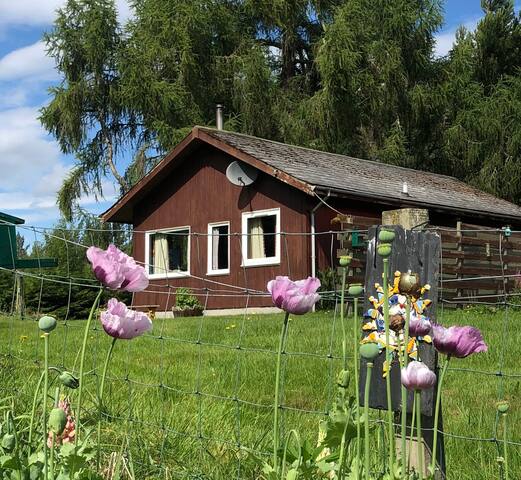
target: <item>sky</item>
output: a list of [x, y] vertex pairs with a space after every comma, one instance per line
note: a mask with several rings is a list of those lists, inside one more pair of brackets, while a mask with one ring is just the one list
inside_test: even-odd
[[[56, 203], [56, 193], [72, 165], [73, 158], [62, 154], [56, 141], [44, 131], [38, 120], [38, 110], [49, 102], [48, 88], [59, 83], [58, 73], [54, 69], [53, 61], [45, 56], [45, 47], [41, 40], [43, 33], [51, 28], [56, 9], [64, 4], [66, 0], [0, 0], [0, 211], [24, 218], [27, 224], [42, 227], [52, 226], [60, 217]], [[445, 12], [445, 23], [437, 36], [436, 55], [445, 55], [450, 49], [458, 26], [463, 25], [471, 29], [476, 25], [482, 15], [480, 0], [446, 0], [444, 4]], [[99, 202], [92, 198], [84, 198], [81, 202], [83, 208], [95, 214], [105, 210], [115, 200], [113, 184], [108, 184], [105, 199]], [[116, 0], [119, 18], [123, 22], [133, 14], [126, 0]]]

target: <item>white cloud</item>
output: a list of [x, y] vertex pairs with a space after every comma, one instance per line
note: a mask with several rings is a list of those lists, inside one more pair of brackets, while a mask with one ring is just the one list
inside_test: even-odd
[[57, 73], [54, 68], [54, 60], [46, 55], [45, 50], [45, 45], [41, 40], [33, 44], [10, 52], [0, 59], [0, 81], [10, 81], [28, 79], [42, 81], [49, 81], [57, 78]]
[[3, 211], [11, 212], [16, 215], [21, 213], [34, 215], [35, 213], [52, 218], [57, 218], [56, 200], [56, 192], [68, 170], [61, 155], [57, 144], [48, 137], [37, 120], [38, 112], [35, 107], [22, 107], [0, 111], [0, 172], [3, 172], [0, 184], [0, 203]]
[[[66, 0], [0, 0], [0, 26], [4, 27], [15, 26], [44, 26], [52, 24], [56, 14], [56, 10], [62, 7], [66, 4]], [[116, 5], [118, 12], [120, 21], [124, 22], [131, 17], [132, 12], [127, 0], [116, 0]]]

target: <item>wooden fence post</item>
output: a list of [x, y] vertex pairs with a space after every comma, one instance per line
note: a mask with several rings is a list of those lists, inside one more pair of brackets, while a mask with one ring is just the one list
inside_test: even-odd
[[[434, 322], [436, 318], [436, 308], [438, 296], [439, 263], [441, 244], [440, 237], [436, 233], [405, 230], [399, 226], [394, 227], [396, 235], [391, 256], [389, 260], [391, 276], [395, 269], [404, 272], [410, 269], [419, 274], [423, 284], [429, 283], [432, 288], [428, 296], [433, 301], [428, 313]], [[376, 282], [381, 283], [382, 267], [382, 260], [376, 254], [376, 247], [378, 236], [378, 227], [373, 227], [368, 231], [369, 247], [367, 252], [366, 281], [366, 296], [374, 294], [374, 286]], [[431, 458], [434, 422], [433, 420], [434, 390], [425, 392], [422, 410], [422, 423], [425, 428], [423, 435], [426, 460]], [[375, 374], [371, 384], [372, 395], [369, 400], [371, 408], [387, 409], [387, 403], [385, 397], [385, 385], [382, 374], [383, 357], [375, 360]], [[392, 385], [392, 398], [393, 410], [400, 416], [400, 372], [399, 365], [393, 363], [390, 373]], [[393, 211], [390, 215], [383, 215], [383, 225], [389, 225], [389, 221], [398, 219], [410, 227], [418, 225], [418, 209], [406, 209], [415, 210], [411, 216], [408, 212]], [[437, 371], [437, 357], [432, 345], [420, 344], [420, 354], [422, 359], [432, 370]], [[442, 473], [437, 478], [444, 478], [445, 472], [443, 441], [443, 435], [438, 435], [438, 465]], [[365, 375], [365, 362], [362, 362], [361, 378]], [[428, 217], [428, 211], [419, 216], [424, 219], [423, 224]], [[441, 415], [437, 428], [442, 431]], [[408, 401], [408, 413], [411, 407], [411, 397]], [[402, 442], [396, 441], [397, 446]], [[407, 424], [410, 424], [410, 414], [409, 418]]]

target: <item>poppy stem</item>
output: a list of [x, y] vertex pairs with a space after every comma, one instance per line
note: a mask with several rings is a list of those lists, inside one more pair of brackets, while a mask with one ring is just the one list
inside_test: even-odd
[[282, 353], [286, 339], [289, 320], [289, 312], [286, 311], [283, 326], [281, 332], [277, 356], [275, 382], [274, 407], [273, 434], [273, 465], [276, 475], [278, 475], [279, 467], [278, 457], [279, 439], [279, 416], [280, 374]]
[[347, 369], [347, 347], [346, 340], [347, 338], [345, 324], [345, 313], [344, 302], [345, 294], [346, 278], [346, 274], [347, 268], [343, 266], [342, 271], [342, 285], [341, 290], [340, 309], [340, 313], [342, 332], [342, 342], [343, 364], [343, 369]]
[[355, 296], [354, 301], [353, 334], [354, 348], [354, 368], [355, 390], [356, 405], [357, 409], [356, 413], [357, 425], [357, 431], [356, 454], [357, 462], [356, 466], [357, 470], [355, 479], [358, 479], [360, 469], [361, 447], [361, 435], [360, 412], [360, 403], [359, 380], [359, 328], [357, 311], [358, 313], [358, 298]]
[[415, 390], [416, 404], [417, 440], [418, 469], [419, 480], [423, 480], [424, 469], [423, 462], [422, 434], [421, 427], [421, 390]]
[[[33, 433], [34, 419], [36, 412], [36, 408], [38, 399], [38, 395], [45, 376], [45, 371], [43, 371], [37, 384], [35, 392], [33, 399], [33, 402], [31, 414], [29, 428], [28, 441], [28, 445], [32, 445], [32, 437]], [[30, 451], [29, 454], [30, 456]]]
[[87, 342], [91, 323], [95, 312], [99, 304], [101, 296], [103, 292], [103, 288], [100, 288], [97, 296], [92, 305], [88, 319], [85, 327], [83, 340], [80, 359], [79, 382], [76, 415], [76, 432], [75, 445], [78, 446], [80, 436], [81, 424], [81, 417], [80, 419], [84, 377], [84, 364]]
[[[51, 437], [51, 443], [50, 464], [50, 472], [51, 480], [54, 480], [55, 476], [54, 475], [54, 465], [55, 449], [56, 435], [53, 431]], [[59, 400], [60, 388], [58, 387], [57, 386], [55, 396], [54, 407], [57, 408], [59, 404]]]
[[385, 361], [387, 366], [386, 379], [387, 414], [388, 430], [389, 460], [389, 471], [392, 479], [395, 455], [394, 445], [393, 413], [391, 391], [391, 376], [392, 353], [390, 346], [389, 305], [389, 287], [388, 283], [389, 271], [389, 262], [388, 258], [383, 258], [383, 281], [384, 299], [383, 308], [384, 312], [385, 332], [386, 343], [385, 354]]
[[441, 404], [441, 394], [442, 386], [444, 379], [451, 357], [448, 355], [440, 374], [438, 381], [437, 390], [435, 409], [434, 422], [433, 427], [434, 431], [433, 436], [433, 447], [431, 463], [430, 468], [430, 474], [434, 476], [436, 469], [437, 454], [438, 438], [438, 430], [439, 412]]
[[503, 448], [504, 470], [504, 476], [505, 480], [509, 480], [508, 461], [508, 456], [507, 458], [508, 451], [507, 444], [508, 440], [507, 421], [507, 413], [503, 413], [502, 415], [503, 419]]
[[[407, 471], [406, 464], [407, 460], [406, 451], [407, 440], [406, 431], [407, 427], [406, 423], [407, 411], [407, 390], [403, 384], [401, 388], [401, 453], [402, 461], [401, 476], [403, 480], [405, 480], [407, 476]], [[411, 310], [410, 299], [407, 297], [406, 304], [406, 313], [404, 331], [404, 342], [403, 363], [402, 368], [406, 368], [408, 363], [409, 326]]]
[[369, 430], [369, 399], [371, 378], [373, 366], [373, 362], [368, 362], [366, 366], [366, 378], [365, 382], [364, 403], [364, 442], [365, 464], [364, 462], [365, 478], [366, 480], [370, 480], [370, 464], [369, 457], [370, 459]]
[[48, 385], [48, 371], [49, 367], [48, 363], [49, 351], [49, 333], [43, 333], [44, 341], [44, 377], [43, 400], [43, 430], [44, 452], [44, 476], [45, 480], [49, 479], [48, 478], [48, 457], [47, 436], [48, 432], [47, 423], [47, 407]]
[[99, 472], [100, 467], [101, 451], [101, 433], [102, 417], [103, 403], [102, 405], [104, 389], [105, 381], [109, 363], [111, 358], [112, 354], [117, 338], [114, 337], [108, 350], [104, 365], [101, 379], [99, 392], [98, 399], [98, 414], [97, 437], [97, 471]]
[[409, 443], [409, 452], [407, 464], [407, 468], [408, 472], [410, 470], [411, 456], [412, 449], [413, 445], [414, 431], [414, 427], [416, 416], [416, 397], [417, 396], [413, 395], [413, 400], [412, 411], [410, 428]]

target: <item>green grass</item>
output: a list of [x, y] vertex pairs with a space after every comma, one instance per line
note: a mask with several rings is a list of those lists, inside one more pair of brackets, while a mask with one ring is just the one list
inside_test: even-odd
[[[243, 317], [210, 317], [155, 320], [152, 334], [132, 341], [121, 341], [116, 344], [105, 396], [107, 421], [103, 424], [104, 453], [119, 451], [127, 433], [138, 478], [210, 478], [214, 479], [257, 478], [254, 460], [239, 446], [270, 453], [275, 355], [282, 315], [250, 316]], [[446, 439], [448, 479], [469, 480], [487, 480], [499, 477], [496, 445], [492, 442], [462, 439], [457, 436], [493, 439], [496, 414], [495, 403], [500, 397], [512, 401], [509, 416], [511, 441], [521, 442], [520, 377], [499, 377], [494, 374], [502, 363], [502, 372], [509, 375], [521, 374], [521, 353], [518, 330], [521, 320], [521, 313], [511, 313], [505, 323], [503, 314], [469, 311], [446, 312], [444, 323], [471, 324], [481, 328], [490, 347], [489, 352], [453, 362], [447, 377], [443, 400], [445, 430], [451, 434]], [[286, 431], [295, 427], [312, 442], [316, 443], [318, 422], [326, 412], [332, 399], [334, 379], [340, 367], [341, 342], [339, 320], [331, 313], [318, 313], [292, 318], [284, 370], [284, 406], [282, 423]], [[18, 414], [28, 411], [40, 370], [39, 362], [43, 357], [43, 344], [34, 321], [3, 317], [0, 321], [0, 382], [4, 396], [11, 395]], [[75, 321], [60, 325], [51, 337], [51, 364], [76, 369], [84, 322]], [[85, 404], [88, 410], [85, 421], [94, 426], [95, 412], [96, 371], [100, 370], [110, 341], [97, 324], [89, 340], [87, 368], [90, 372], [86, 385]], [[521, 446], [510, 446], [511, 479], [521, 478]]]

